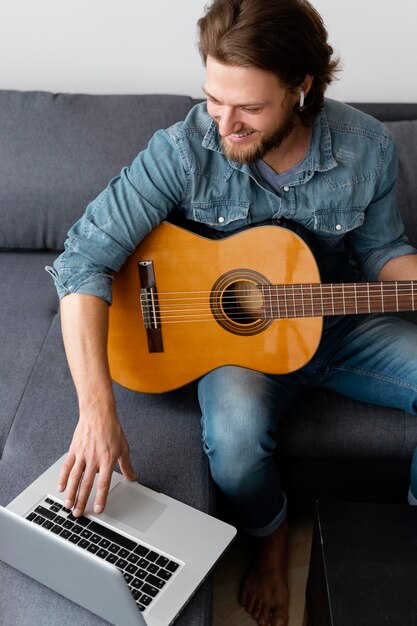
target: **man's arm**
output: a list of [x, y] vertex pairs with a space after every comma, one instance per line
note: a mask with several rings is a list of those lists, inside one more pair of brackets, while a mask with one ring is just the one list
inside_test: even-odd
[[394, 258], [388, 261], [381, 269], [378, 275], [378, 280], [381, 281], [404, 280], [417, 280], [417, 254], [410, 254]]
[[79, 419], [67, 457], [62, 467], [59, 479], [58, 491], [66, 491], [65, 505], [69, 508], [74, 508], [74, 515], [77, 516], [83, 513], [97, 473], [99, 474], [94, 509], [96, 513], [102, 512], [106, 504], [112, 472], [117, 461], [123, 474], [127, 479], [132, 480], [136, 478], [131, 465], [128, 444], [118, 418], [109, 370], [107, 354], [108, 314], [108, 304], [103, 300], [95, 296], [76, 294], [69, 294], [62, 299], [61, 306], [62, 330], [67, 358], [77, 392], [79, 404]]

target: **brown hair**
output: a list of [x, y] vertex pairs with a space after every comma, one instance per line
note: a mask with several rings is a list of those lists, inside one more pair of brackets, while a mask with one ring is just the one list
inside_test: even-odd
[[257, 68], [274, 73], [283, 83], [293, 91], [299, 87], [307, 74], [313, 75], [314, 80], [303, 109], [298, 111], [299, 116], [306, 121], [310, 120], [322, 109], [325, 90], [333, 79], [339, 63], [338, 59], [332, 58], [333, 49], [327, 42], [327, 32], [321, 17], [307, 0], [213, 0], [203, 17], [198, 21], [199, 35], [199, 49], [205, 64], [208, 55], [219, 62], [231, 65]]

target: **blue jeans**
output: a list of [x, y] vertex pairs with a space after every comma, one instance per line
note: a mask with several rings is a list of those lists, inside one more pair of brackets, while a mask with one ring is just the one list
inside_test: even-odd
[[[287, 375], [273, 376], [234, 366], [221, 367], [206, 375], [199, 383], [199, 399], [202, 412], [202, 428], [204, 449], [208, 456], [213, 480], [232, 502], [247, 531], [258, 536], [266, 536], [279, 527], [286, 515], [286, 498], [281, 489], [280, 478], [273, 456], [277, 443], [275, 437], [278, 422], [296, 401], [300, 393], [313, 386], [321, 386], [358, 400], [401, 409], [417, 415], [417, 327], [395, 316], [386, 315], [346, 316], [324, 335], [318, 350], [310, 362], [297, 372]], [[414, 480], [417, 494], [417, 456], [416, 452]]]

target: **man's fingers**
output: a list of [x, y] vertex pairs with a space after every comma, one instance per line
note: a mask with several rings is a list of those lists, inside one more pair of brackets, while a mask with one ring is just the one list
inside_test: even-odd
[[119, 462], [119, 466], [123, 475], [127, 480], [134, 481], [138, 478], [137, 477], [132, 467], [129, 451], [128, 447], [126, 447], [118, 461]]
[[61, 468], [58, 480], [57, 489], [59, 492], [63, 492], [67, 486], [68, 478], [71, 472], [75, 462], [75, 455], [68, 453], [65, 460], [62, 465]]
[[89, 497], [94, 484], [96, 473], [97, 472], [89, 470], [91, 471], [85, 471], [79, 483], [79, 488], [76, 497], [74, 505], [73, 515], [77, 517], [83, 514]]
[[81, 462], [83, 463], [74, 464], [67, 480], [66, 486], [65, 499], [65, 504], [66, 508], [72, 509], [75, 504], [81, 481], [82, 481], [85, 469], [85, 462]]
[[78, 517], [84, 513], [89, 498], [92, 491], [97, 474], [98, 474], [96, 489], [96, 494], [94, 504], [94, 512], [98, 514], [104, 511], [107, 500], [114, 464], [108, 463], [99, 468], [93, 467], [88, 467], [81, 473], [74, 468], [69, 480], [65, 504], [69, 508], [73, 508], [73, 516]]
[[97, 483], [97, 490], [94, 505], [94, 512], [97, 514], [102, 513], [106, 505], [108, 494], [110, 487], [113, 469], [113, 467], [108, 467], [100, 470], [99, 477]]

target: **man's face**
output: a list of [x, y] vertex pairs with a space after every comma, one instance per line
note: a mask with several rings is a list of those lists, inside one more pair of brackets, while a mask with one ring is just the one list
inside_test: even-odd
[[222, 64], [208, 57], [206, 65], [206, 80], [204, 88], [207, 98], [208, 112], [218, 125], [223, 151], [230, 159], [243, 163], [249, 163], [265, 157], [267, 153], [276, 148], [291, 134], [298, 122], [298, 117], [294, 111], [294, 107], [299, 98], [282, 85], [277, 77], [271, 73], [256, 68], [234, 66]]

